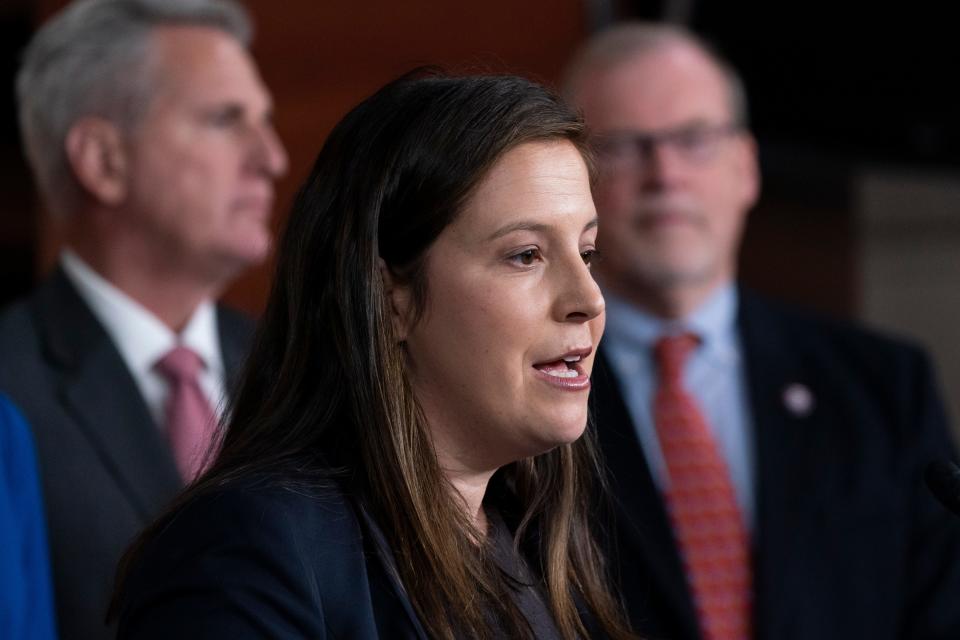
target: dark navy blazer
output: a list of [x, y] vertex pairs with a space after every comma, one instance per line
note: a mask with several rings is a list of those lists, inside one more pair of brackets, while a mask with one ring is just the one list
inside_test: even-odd
[[[781, 640], [907, 640], [960, 639], [960, 520], [944, 510], [930, 495], [922, 480], [924, 465], [934, 458], [957, 458], [928, 359], [920, 349], [841, 323], [828, 321], [774, 305], [744, 291], [738, 315], [753, 417], [755, 453], [756, 521], [753, 544], [755, 583], [755, 638]], [[593, 379], [592, 408], [617, 503], [615, 535], [610, 543], [633, 625], [651, 639], [699, 640], [693, 607], [660, 494], [653, 481], [613, 373], [600, 349]], [[812, 410], [804, 413], [783, 400], [785, 389], [800, 384], [813, 395]]]
[[199, 497], [178, 512], [161, 533], [143, 548], [123, 587], [118, 638], [125, 640], [167, 640], [171, 638], [236, 639], [325, 638], [423, 640], [427, 637], [395, 573], [392, 556], [378, 527], [331, 482], [317, 488], [291, 489], [267, 478], [240, 480]]

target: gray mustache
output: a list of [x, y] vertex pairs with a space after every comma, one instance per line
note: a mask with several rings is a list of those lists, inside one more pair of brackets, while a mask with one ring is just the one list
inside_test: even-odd
[[632, 227], [639, 229], [645, 228], [659, 219], [668, 218], [678, 218], [695, 225], [702, 226], [706, 224], [706, 217], [699, 208], [689, 201], [681, 201], [675, 200], [658, 200], [641, 202], [634, 210], [632, 216]]

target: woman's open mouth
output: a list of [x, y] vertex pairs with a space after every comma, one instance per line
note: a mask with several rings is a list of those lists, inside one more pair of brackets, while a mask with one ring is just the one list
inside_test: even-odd
[[590, 388], [589, 376], [583, 368], [583, 360], [591, 353], [592, 348], [574, 350], [552, 360], [534, 363], [533, 367], [539, 373], [538, 377], [560, 388], [575, 391]]

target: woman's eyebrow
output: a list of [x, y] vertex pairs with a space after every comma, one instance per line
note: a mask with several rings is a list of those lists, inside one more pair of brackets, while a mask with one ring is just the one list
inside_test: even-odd
[[498, 229], [487, 238], [488, 242], [499, 238], [516, 231], [524, 231], [545, 232], [549, 230], [549, 225], [528, 221], [520, 221], [503, 226]]
[[[487, 241], [492, 241], [516, 231], [530, 231], [544, 233], [549, 231], [550, 226], [546, 224], [529, 221], [520, 221], [503, 226], [498, 229], [487, 238]], [[583, 231], [589, 230], [598, 226], [598, 217], [594, 216], [584, 227]]]

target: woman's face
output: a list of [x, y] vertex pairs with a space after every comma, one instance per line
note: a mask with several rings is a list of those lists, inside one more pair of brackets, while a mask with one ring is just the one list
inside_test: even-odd
[[504, 154], [484, 178], [455, 221], [441, 233], [426, 254], [427, 302], [423, 315], [411, 328], [404, 325], [408, 297], [402, 293], [397, 297], [401, 331], [405, 334], [411, 380], [434, 436], [442, 466], [451, 471], [486, 471], [577, 439], [585, 429], [591, 369], [604, 324], [604, 300], [589, 270], [596, 244], [597, 222], [586, 166], [578, 150], [568, 141], [526, 143]]

